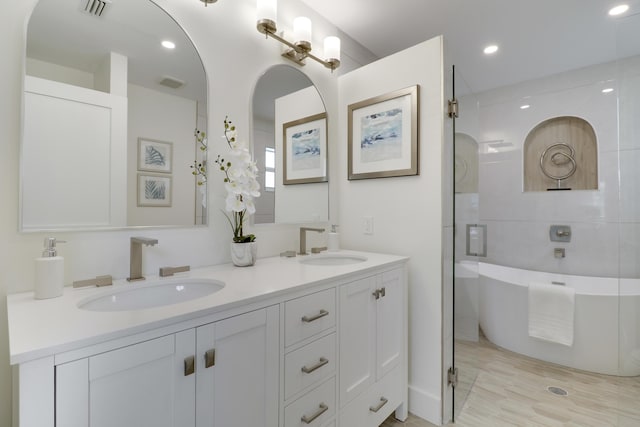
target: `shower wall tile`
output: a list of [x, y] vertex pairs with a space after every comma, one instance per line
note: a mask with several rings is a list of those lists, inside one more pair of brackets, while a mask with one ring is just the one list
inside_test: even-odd
[[[619, 97], [620, 133], [620, 150], [636, 149], [640, 149], [640, 120], [637, 119], [640, 117], [640, 75], [636, 74], [623, 75], [619, 85], [620, 89]], [[640, 64], [637, 68], [640, 69]]]
[[640, 149], [620, 151], [620, 200], [621, 222], [640, 222], [640, 166]]
[[[572, 240], [568, 243], [551, 242], [549, 238], [549, 228], [552, 223], [546, 222], [516, 221], [487, 221], [487, 257], [481, 261], [519, 268], [557, 273], [594, 276], [617, 277], [619, 253], [618, 246], [618, 224], [592, 223], [564, 223], [572, 228]], [[554, 258], [554, 249], [557, 247], [565, 248], [566, 257], [561, 259]]]
[[620, 273], [620, 277], [629, 278], [640, 278], [640, 248], [638, 244], [640, 241], [640, 223], [621, 223], [619, 229], [620, 253], [620, 264], [619, 269]]

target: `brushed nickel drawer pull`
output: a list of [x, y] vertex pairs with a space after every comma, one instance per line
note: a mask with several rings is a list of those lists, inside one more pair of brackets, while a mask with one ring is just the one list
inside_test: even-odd
[[388, 403], [388, 399], [387, 399], [383, 397], [380, 398], [380, 402], [376, 407], [372, 406], [369, 408], [371, 412], [377, 413], [380, 409]]
[[189, 356], [184, 359], [184, 376], [188, 376], [194, 373], [195, 371], [195, 357], [193, 356]]
[[307, 424], [309, 424], [329, 409], [329, 408], [326, 404], [322, 403], [320, 403], [318, 411], [317, 411], [310, 417], [306, 417], [308, 416], [304, 415], [301, 417], [301, 421]]
[[315, 315], [310, 317], [308, 316], [303, 316], [301, 320], [306, 323], [309, 323], [319, 319], [328, 315], [329, 313], [327, 310], [321, 309], [318, 314]]
[[380, 293], [381, 297], [385, 297], [386, 295], [386, 289], [387, 288], [383, 287], [380, 289]]
[[209, 368], [215, 365], [215, 349], [211, 349], [205, 352], [205, 368]]
[[328, 359], [321, 357], [318, 363], [310, 367], [304, 366], [301, 369], [303, 373], [309, 374], [313, 372], [323, 366], [329, 363]]
[[380, 290], [376, 289], [372, 294], [375, 298], [377, 301], [380, 297]]

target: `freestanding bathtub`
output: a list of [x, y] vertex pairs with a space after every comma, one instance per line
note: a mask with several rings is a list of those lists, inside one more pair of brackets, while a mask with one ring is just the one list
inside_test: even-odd
[[[590, 277], [554, 274], [524, 270], [479, 262], [477, 287], [479, 325], [487, 338], [500, 347], [535, 358], [578, 369], [605, 374], [625, 376], [640, 376], [640, 280]], [[572, 347], [528, 337], [528, 284], [533, 282], [560, 282], [575, 289], [574, 341]]]

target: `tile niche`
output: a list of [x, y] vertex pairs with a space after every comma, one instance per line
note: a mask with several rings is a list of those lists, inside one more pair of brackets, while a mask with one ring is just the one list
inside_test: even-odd
[[598, 186], [597, 149], [597, 141], [594, 129], [587, 121], [581, 118], [572, 116], [562, 116], [545, 120], [532, 129], [527, 135], [524, 145], [524, 191], [587, 190], [596, 190]]

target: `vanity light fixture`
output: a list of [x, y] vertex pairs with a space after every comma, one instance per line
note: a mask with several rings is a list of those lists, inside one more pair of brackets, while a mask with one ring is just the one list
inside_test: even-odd
[[331, 36], [324, 39], [324, 53], [325, 59], [321, 59], [311, 53], [312, 48], [311, 43], [312, 25], [310, 19], [306, 17], [298, 17], [294, 19], [293, 26], [293, 30], [294, 42], [290, 42], [277, 33], [276, 16], [277, 0], [257, 0], [257, 30], [268, 38], [270, 37], [289, 47], [283, 52], [282, 56], [304, 67], [306, 58], [312, 59], [328, 68], [332, 71], [340, 66], [340, 38]]
[[531, 108], [530, 107], [530, 105], [528, 104], [523, 104], [525, 105], [521, 105], [519, 108], [523, 110]]
[[611, 16], [617, 16], [623, 14], [629, 10], [629, 6], [626, 4], [621, 4], [610, 9], [608, 13]]
[[605, 94], [613, 92], [615, 90], [612, 88], [605, 88], [604, 90], [603, 88], [601, 92]]

